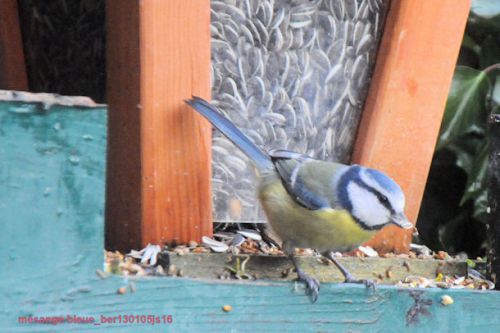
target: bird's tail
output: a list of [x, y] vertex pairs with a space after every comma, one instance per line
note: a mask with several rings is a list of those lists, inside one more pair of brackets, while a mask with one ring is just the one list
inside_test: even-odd
[[213, 106], [210, 103], [199, 97], [193, 96], [194, 98], [184, 101], [202, 115], [215, 127], [248, 156], [254, 163], [259, 170], [264, 170], [274, 168], [274, 166], [269, 156], [258, 147], [233, 124], [230, 120], [225, 117]]

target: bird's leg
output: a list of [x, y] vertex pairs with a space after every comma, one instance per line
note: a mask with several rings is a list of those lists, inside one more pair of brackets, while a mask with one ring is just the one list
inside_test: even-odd
[[298, 265], [297, 261], [294, 255], [293, 254], [289, 255], [289, 256], [294, 266], [299, 280], [304, 282], [306, 286], [307, 292], [307, 294], [311, 296], [311, 300], [314, 304], [317, 300], [319, 295], [320, 285], [319, 281], [305, 273]]
[[329, 251], [323, 254], [323, 255], [332, 261], [335, 265], [341, 272], [344, 275], [345, 279], [344, 283], [348, 283], [363, 284], [368, 288], [369, 287], [375, 289], [375, 285], [374, 281], [366, 279], [357, 279], [344, 267], [338, 262], [333, 254], [333, 252]]

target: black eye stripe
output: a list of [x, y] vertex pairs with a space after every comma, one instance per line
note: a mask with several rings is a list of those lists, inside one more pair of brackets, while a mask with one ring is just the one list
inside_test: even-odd
[[367, 190], [375, 195], [381, 204], [391, 212], [391, 214], [395, 214], [395, 210], [393, 208], [391, 204], [386, 196], [382, 194], [374, 188], [361, 181], [361, 179], [355, 179], [354, 182], [361, 187]]

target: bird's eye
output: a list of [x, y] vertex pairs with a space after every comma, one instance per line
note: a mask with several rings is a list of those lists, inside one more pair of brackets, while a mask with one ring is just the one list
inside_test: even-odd
[[381, 195], [378, 195], [378, 198], [381, 203], [388, 203], [389, 201], [387, 197], [383, 195], [379, 194]]

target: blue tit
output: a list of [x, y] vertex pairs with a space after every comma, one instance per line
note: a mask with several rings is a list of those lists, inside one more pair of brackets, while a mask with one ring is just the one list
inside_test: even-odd
[[405, 197], [399, 185], [385, 174], [376, 170], [356, 165], [347, 165], [317, 160], [306, 155], [284, 150], [275, 150], [265, 153], [208, 102], [198, 97], [185, 101], [207, 119], [253, 161], [258, 173], [258, 197], [272, 229], [283, 239], [283, 250], [293, 261], [299, 280], [304, 282], [313, 302], [318, 298], [320, 284], [316, 279], [307, 275], [297, 264], [294, 255], [294, 249], [298, 247], [315, 249], [331, 260], [343, 274], [346, 282], [373, 285], [370, 281], [356, 279], [341, 265], [336, 261], [333, 253], [353, 250], [368, 240], [380, 229], [391, 224], [407, 229], [414, 227], [404, 215]]

